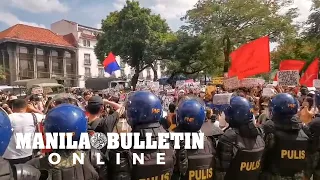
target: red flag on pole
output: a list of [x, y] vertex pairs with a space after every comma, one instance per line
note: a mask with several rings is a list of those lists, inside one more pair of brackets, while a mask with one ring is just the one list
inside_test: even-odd
[[318, 61], [319, 61], [317, 57], [308, 67], [303, 76], [301, 77], [300, 82], [301, 85], [304, 85], [308, 87], [313, 87], [313, 80], [318, 78], [319, 69], [318, 65]]
[[[304, 66], [306, 62], [301, 60], [283, 60], [282, 62], [281, 60], [279, 67], [279, 71], [286, 70], [298, 70], [300, 72]], [[274, 81], [277, 81], [277, 74], [274, 79]]]
[[240, 79], [252, 76], [263, 73], [266, 73], [270, 71], [270, 56], [269, 37], [265, 36], [250, 42], [242, 46], [234, 51], [230, 54], [231, 60], [231, 66], [229, 70], [228, 75], [229, 77], [236, 76]]

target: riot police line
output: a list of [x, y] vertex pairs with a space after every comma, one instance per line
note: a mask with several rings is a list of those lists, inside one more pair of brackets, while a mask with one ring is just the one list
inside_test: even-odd
[[[17, 164], [11, 167], [6, 160], [0, 157], [0, 179], [50, 179], [55, 180], [74, 179], [85, 180], [94, 179], [135, 180], [165, 180], [170, 179], [193, 180], [219, 179], [230, 180], [244, 179], [253, 180], [258, 179], [265, 180], [290, 179], [295, 180], [312, 178], [317, 179], [316, 171], [318, 167], [319, 160], [311, 158], [320, 151], [319, 136], [320, 119], [316, 119], [308, 126], [304, 126], [296, 115], [300, 106], [296, 98], [287, 93], [281, 93], [273, 97], [269, 104], [271, 117], [263, 126], [258, 127], [254, 124], [251, 103], [246, 99], [239, 96], [233, 96], [230, 100], [228, 107], [224, 112], [229, 126], [217, 140], [211, 135], [203, 137], [203, 149], [186, 149], [184, 140], [179, 140], [180, 149], [174, 149], [172, 143], [169, 149], [155, 149], [151, 150], [139, 149], [107, 149], [100, 158], [100, 162], [104, 161], [105, 165], [99, 165], [92, 163], [97, 161], [99, 150], [92, 148], [88, 150], [82, 149], [71, 150], [59, 149], [53, 149], [51, 153], [58, 153], [63, 161], [55, 166], [47, 162], [49, 154], [43, 157], [34, 158], [25, 164]], [[158, 140], [158, 133], [169, 132], [161, 125], [162, 121], [161, 113], [162, 108], [160, 100], [152, 93], [144, 91], [138, 91], [131, 95], [125, 105], [126, 115], [127, 120], [131, 127], [133, 133], [140, 133], [140, 140], [146, 139], [145, 133], [152, 133], [151, 139]], [[67, 104], [62, 104], [49, 111], [44, 122], [44, 128], [46, 133], [61, 132], [74, 132], [73, 141], [79, 141], [80, 133], [85, 133], [87, 129], [87, 121], [83, 110], [73, 105]], [[196, 99], [186, 99], [179, 103], [176, 112], [176, 120], [177, 126], [173, 133], [180, 132], [200, 133], [205, 119], [205, 107]], [[4, 152], [12, 134], [10, 122], [7, 115], [3, 113], [0, 116], [0, 156]], [[83, 151], [86, 156], [83, 164], [72, 164], [71, 153], [82, 153]], [[144, 153], [145, 163], [138, 163], [133, 165], [131, 160], [133, 153]], [[164, 153], [164, 164], [157, 164], [156, 153]], [[120, 162], [116, 163], [116, 153], [120, 153]], [[205, 134], [216, 134], [212, 132], [204, 132]], [[157, 113], [152, 109], [161, 109]], [[315, 96], [320, 99], [320, 93]]]

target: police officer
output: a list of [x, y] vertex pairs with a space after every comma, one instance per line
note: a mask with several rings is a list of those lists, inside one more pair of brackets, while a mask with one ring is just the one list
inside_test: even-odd
[[[157, 141], [158, 137], [158, 133], [166, 132], [159, 122], [162, 115], [162, 107], [160, 99], [155, 95], [150, 92], [144, 91], [136, 91], [129, 97], [125, 107], [126, 109], [127, 119], [132, 128], [132, 132], [140, 132], [140, 138], [145, 138], [145, 133], [152, 133], [152, 139]], [[152, 150], [143, 150], [131, 149], [132, 153], [138, 153], [136, 154], [144, 153], [145, 159], [144, 164], [137, 164], [132, 166], [132, 171], [131, 176], [132, 180], [149, 179], [160, 179], [167, 180], [171, 179], [173, 171], [175, 161], [175, 157], [173, 148], [165, 150], [156, 149]], [[165, 164], [157, 165], [157, 153], [166, 153], [164, 158]]]
[[1, 109], [0, 116], [0, 135], [1, 133], [0, 140], [0, 179], [3, 180], [14, 180], [12, 179], [21, 180], [37, 180], [39, 179], [41, 174], [40, 171], [33, 167], [29, 165], [25, 164], [17, 164], [13, 166], [12, 170], [9, 162], [5, 160], [1, 157], [4, 153], [9, 143], [12, 133], [10, 120], [9, 118], [3, 109]]
[[259, 178], [260, 166], [264, 148], [265, 148], [262, 131], [254, 125], [253, 118], [252, 108], [250, 102], [246, 99], [242, 97], [238, 96], [233, 96], [230, 100], [230, 105], [225, 111], [226, 121], [229, 123], [229, 127], [221, 137], [220, 135], [219, 141], [217, 146], [216, 165], [216, 172], [215, 177], [219, 180], [232, 180], [243, 179], [254, 180]]
[[[184, 147], [177, 151], [177, 165], [175, 169], [175, 175], [177, 174], [181, 176], [181, 180], [197, 180], [195, 179], [208, 180], [213, 179], [213, 158], [215, 153], [212, 142], [205, 136], [204, 139], [204, 149], [199, 149], [185, 150]], [[204, 105], [195, 99], [186, 99], [179, 103], [177, 111], [177, 127], [175, 132], [190, 132], [194, 133], [199, 132], [205, 120], [205, 110]], [[183, 140], [180, 145], [184, 144]], [[186, 150], [186, 153], [182, 152]], [[185, 163], [184, 160], [188, 160]]]
[[303, 170], [306, 165], [306, 154], [308, 147], [308, 137], [303, 130], [303, 125], [296, 115], [299, 107], [298, 100], [291, 95], [286, 93], [281, 93], [273, 97], [269, 104], [271, 119], [264, 124], [263, 127], [265, 134], [266, 149], [262, 170], [261, 179], [303, 179]]
[[[102, 156], [98, 150], [92, 149], [85, 154], [84, 164], [73, 164], [73, 154], [76, 153], [80, 157], [81, 153], [85, 152], [81, 150], [63, 150], [65, 149], [58, 150], [54, 149], [52, 153], [57, 153], [62, 157], [59, 163], [54, 165], [49, 163], [48, 159], [48, 155], [42, 158], [36, 158], [31, 160], [27, 163], [39, 169], [42, 173], [43, 179], [60, 180], [98, 180], [100, 175], [100, 179], [106, 179], [107, 175], [105, 170], [106, 166], [102, 168], [97, 165], [98, 157], [102, 163], [103, 161]], [[62, 104], [55, 107], [48, 112], [44, 121], [44, 129], [46, 133], [60, 132], [67, 133], [74, 133], [72, 140], [75, 141], [79, 141], [81, 133], [87, 132], [87, 120], [84, 111], [78, 107], [74, 105], [68, 104]], [[43, 173], [47, 171], [47, 174]], [[95, 170], [96, 168], [98, 172]]]

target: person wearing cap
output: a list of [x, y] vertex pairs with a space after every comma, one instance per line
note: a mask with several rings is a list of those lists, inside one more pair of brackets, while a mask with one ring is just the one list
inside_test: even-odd
[[104, 104], [103, 99], [99, 96], [92, 96], [88, 101], [86, 108], [87, 115], [88, 119], [88, 125], [89, 125], [91, 130], [93, 130], [97, 132], [101, 132], [104, 130], [101, 130], [97, 129], [100, 121], [101, 121], [101, 114], [103, 113], [104, 109]]
[[[121, 105], [112, 101], [106, 100], [99, 96], [92, 96], [88, 101], [86, 108], [88, 119], [88, 123], [90, 127], [90, 129], [95, 131], [98, 132], [104, 132], [102, 133], [110, 132], [109, 126], [113, 126], [109, 123], [115, 123], [119, 116], [119, 112]], [[116, 110], [118, 110], [104, 118], [102, 118], [102, 114], [105, 112], [104, 106], [108, 104]]]

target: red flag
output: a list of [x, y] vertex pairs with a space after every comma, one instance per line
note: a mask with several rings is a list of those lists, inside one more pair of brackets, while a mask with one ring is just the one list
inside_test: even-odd
[[318, 65], [318, 61], [319, 61], [317, 57], [308, 67], [303, 76], [301, 77], [300, 82], [301, 85], [304, 85], [308, 87], [313, 87], [313, 80], [318, 78], [318, 74], [319, 70]]
[[242, 46], [234, 51], [230, 54], [231, 60], [231, 66], [228, 73], [229, 77], [236, 76], [240, 79], [252, 76], [263, 73], [266, 73], [270, 71], [270, 58], [269, 37], [265, 36], [250, 42]]
[[[281, 60], [279, 67], [279, 71], [286, 70], [298, 70], [300, 72], [304, 66], [305, 65], [305, 61], [299, 60], [283, 60], [282, 62]], [[277, 74], [274, 79], [274, 81], [277, 81]]]

